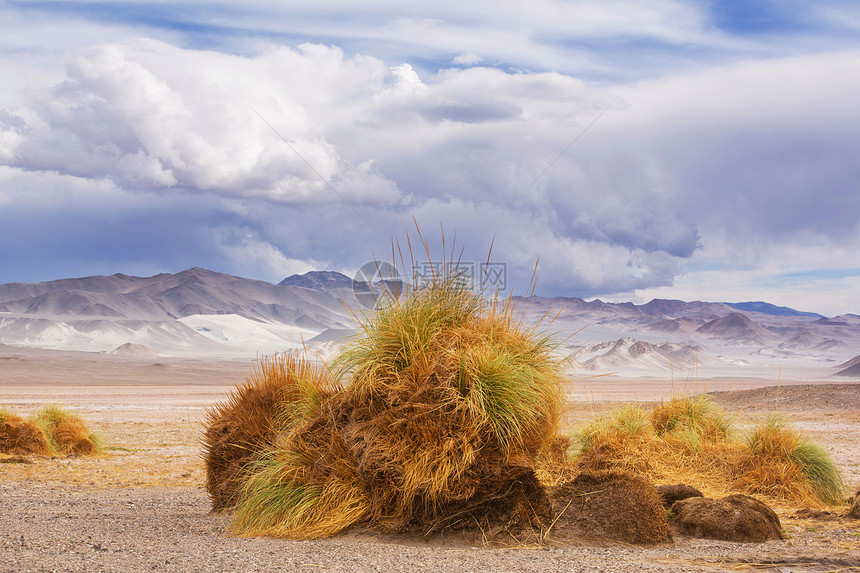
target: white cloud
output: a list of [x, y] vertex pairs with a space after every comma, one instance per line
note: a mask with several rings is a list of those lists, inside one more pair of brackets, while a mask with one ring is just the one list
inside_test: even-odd
[[[314, 120], [309, 91], [322, 94], [326, 88], [347, 97], [343, 91], [385, 68], [373, 59], [344, 61], [339, 51], [310, 46], [301, 56], [284, 49], [253, 60], [220, 54], [182, 50], [148, 39], [125, 44], [96, 47], [73, 60], [67, 67], [68, 78], [42, 97], [30, 114], [37, 116], [24, 128], [28, 136], [21, 138], [19, 127], [5, 129], [3, 155], [13, 166], [36, 170], [54, 170], [83, 177], [111, 178], [126, 187], [139, 190], [184, 189], [215, 192], [227, 196], [264, 198], [272, 201], [298, 204], [340, 201], [323, 180], [341, 188], [340, 194], [356, 203], [393, 202], [400, 197], [395, 185], [372, 168], [372, 158], [361, 157], [356, 163], [341, 157]], [[312, 70], [322, 71], [328, 66], [330, 82], [317, 87], [311, 82], [293, 86]], [[290, 144], [286, 145], [256, 113], [261, 114]], [[339, 72], [357, 71], [351, 82]]]
[[477, 65], [483, 61], [483, 59], [480, 55], [473, 52], [465, 52], [467, 53], [462, 53], [454, 57], [452, 61], [455, 65], [472, 66]]
[[300, 260], [287, 257], [279, 248], [270, 243], [255, 237], [253, 233], [247, 232], [243, 235], [237, 236], [233, 229], [223, 229], [217, 236], [218, 245], [233, 273], [243, 276], [254, 277], [276, 283], [293, 274], [303, 274], [310, 271], [329, 267], [326, 263], [314, 260]]
[[722, 242], [706, 245], [687, 262], [688, 271], [677, 277], [673, 284], [610, 294], [602, 294], [597, 297], [611, 301], [630, 300], [641, 304], [655, 298], [665, 298], [719, 302], [743, 302], [760, 300], [805, 311], [816, 312], [830, 316], [846, 313], [860, 314], [857, 297], [860, 287], [860, 231], [849, 240], [839, 245], [822, 235], [802, 234], [789, 242], [756, 243], [743, 250], [738, 250], [728, 243]]
[[[17, 177], [15, 186], [0, 188], [0, 200], [13, 216], [50, 197], [68, 206], [99, 188], [163, 216], [156, 203], [200, 209], [207, 216], [187, 223], [194, 249], [234, 270], [269, 278], [323, 264], [347, 269], [387, 250], [387, 238], [401, 235], [415, 216], [424, 229], [443, 226], [471, 248], [476, 261], [495, 233], [495, 257], [508, 262], [518, 276], [527, 278], [537, 257], [541, 258], [541, 291], [584, 296], [616, 292], [664, 292], [667, 284], [706, 286], [716, 273], [743, 267], [750, 290], [753, 278], [774, 277], [796, 248], [815, 236], [816, 248], [801, 267], [821, 270], [845, 268], [849, 259], [828, 258], [828, 266], [814, 266], [815, 253], [860, 250], [856, 217], [860, 118], [860, 52], [838, 52], [737, 63], [631, 83], [591, 82], [559, 72], [514, 72], [488, 67], [443, 70], [432, 75], [413, 62], [349, 53], [340, 48], [307, 43], [294, 48], [270, 45], [246, 56], [180, 48], [155, 40], [141, 39], [77, 50], [60, 77], [33, 83], [27, 96], [4, 90], [0, 103], [0, 178]], [[523, 61], [549, 54], [549, 67], [570, 54], [549, 42], [568, 6], [544, 1], [535, 16], [519, 5], [507, 6], [486, 31], [491, 39], [465, 37], [470, 9], [442, 3], [431, 20], [393, 17], [380, 23], [393, 38], [426, 44], [429, 54], [462, 64]], [[668, 42], [691, 42], [714, 47], [725, 40], [694, 5], [669, 1], [629, 13], [608, 11], [630, 4], [577, 3], [577, 13], [593, 27], [573, 30], [572, 35], [620, 35], [641, 19], [642, 35]], [[111, 199], [104, 215], [129, 220], [132, 210]], [[512, 22], [533, 21], [545, 40], [536, 41]], [[563, 155], [559, 156], [604, 109], [606, 114]], [[503, 55], [525, 46], [521, 61]], [[281, 134], [298, 153], [278, 138], [257, 113]], [[443, 54], [438, 50], [449, 38], [459, 38]], [[221, 239], [200, 246], [213, 233]]]

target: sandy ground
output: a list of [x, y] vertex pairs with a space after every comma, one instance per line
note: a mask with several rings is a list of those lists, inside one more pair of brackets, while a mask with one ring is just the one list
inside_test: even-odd
[[[203, 408], [215, 403], [248, 374], [251, 362], [128, 358], [95, 354], [40, 351], [0, 347], [0, 403], [26, 415], [46, 402], [59, 402], [79, 412], [108, 445], [106, 454], [98, 458], [38, 459], [32, 464], [0, 464], [0, 571], [684, 571], [768, 570], [779, 571], [860, 571], [860, 522], [822, 517], [800, 519], [792, 517], [794, 509], [776, 508], [791, 538], [781, 542], [743, 544], [676, 537], [673, 544], [643, 548], [592, 540], [565, 547], [494, 549], [474, 547], [464, 538], [403, 539], [353, 531], [329, 540], [306, 542], [229, 536], [227, 517], [209, 513], [199, 441]], [[778, 410], [831, 453], [842, 469], [851, 492], [860, 489], [860, 385], [840, 385], [781, 382], [779, 389], [769, 380], [726, 380], [683, 382], [654, 379], [625, 380], [610, 377], [570, 382], [568, 423], [574, 426], [624, 400], [655, 401], [679, 393], [713, 391], [742, 427]]]

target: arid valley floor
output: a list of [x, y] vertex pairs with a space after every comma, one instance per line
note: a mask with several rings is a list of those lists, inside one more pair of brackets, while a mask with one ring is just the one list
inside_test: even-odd
[[[776, 508], [789, 539], [757, 545], [693, 539], [677, 536], [671, 545], [636, 547], [598, 540], [540, 548], [477, 548], [461, 537], [408, 538], [386, 537], [355, 529], [329, 540], [299, 542], [266, 538], [238, 538], [227, 534], [228, 517], [210, 513], [199, 442], [203, 409], [217, 402], [249, 373], [251, 362], [115, 356], [93, 353], [47, 351], [0, 346], [0, 403], [26, 415], [44, 403], [58, 402], [80, 413], [104, 439], [107, 454], [96, 458], [36, 459], [30, 464], [0, 463], [0, 571], [642, 571], [716, 571], [739, 570], [805, 571], [860, 571], [860, 522], [824, 515], [812, 518], [794, 518], [795, 508]], [[716, 392], [715, 397], [734, 417], [741, 428], [773, 412], [779, 412], [828, 450], [844, 473], [849, 492], [860, 490], [860, 384], [759, 379], [735, 380], [622, 379], [606, 377], [570, 381], [568, 424], [573, 427], [622, 401], [656, 401], [680, 393]]]

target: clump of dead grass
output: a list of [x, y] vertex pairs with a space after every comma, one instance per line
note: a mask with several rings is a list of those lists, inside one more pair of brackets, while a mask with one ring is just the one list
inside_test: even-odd
[[41, 429], [46, 437], [52, 454], [65, 456], [72, 455], [81, 455], [85, 456], [97, 454], [102, 450], [101, 440], [97, 435], [89, 431], [84, 421], [77, 415], [56, 404], [48, 404], [35, 412], [31, 419], [33, 423]]
[[748, 491], [779, 499], [804, 500], [816, 500], [829, 504], [837, 504], [843, 501], [845, 488], [840, 471], [832, 459], [822, 447], [805, 439], [800, 432], [793, 428], [783, 419], [778, 416], [771, 416], [755, 427], [746, 440], [746, 449], [739, 458], [739, 474], [736, 483]]
[[676, 440], [690, 449], [698, 452], [703, 445], [724, 442], [731, 438], [731, 421], [725, 412], [704, 395], [685, 398], [677, 396], [668, 401], [663, 401], [652, 409], [650, 413], [650, 422], [658, 436], [667, 439]]
[[43, 455], [51, 455], [51, 449], [47, 438], [43, 430], [31, 421], [25, 420], [8, 409], [0, 406], [0, 453], [11, 455], [26, 455], [30, 454]]
[[90, 432], [80, 417], [55, 404], [50, 404], [42, 407], [26, 420], [6, 408], [0, 408], [0, 453], [19, 455], [32, 454], [50, 456], [91, 455], [99, 453], [102, 449], [101, 441], [98, 436]]
[[580, 470], [621, 470], [644, 476], [656, 483], [684, 483], [696, 487], [712, 498], [735, 493], [756, 494], [768, 498], [772, 503], [811, 506], [839, 503], [844, 489], [840, 473], [830, 456], [819, 446], [804, 439], [799, 432], [777, 418], [771, 418], [759, 426], [744, 440], [737, 439], [730, 420], [723, 410], [703, 395], [695, 397], [677, 397], [659, 404], [649, 411], [641, 405], [627, 404], [589, 423], [573, 436], [573, 460]]
[[236, 502], [245, 469], [273, 444], [282, 431], [320, 407], [323, 400], [334, 392], [335, 387], [327, 370], [301, 359], [286, 354], [259, 360], [244, 383], [233, 391], [226, 401], [207, 410], [205, 416], [206, 429], [203, 438], [208, 490], [215, 510], [231, 508]]
[[[465, 286], [459, 276], [442, 274], [422, 285], [414, 285], [403, 300], [393, 298], [370, 314], [359, 317], [361, 336], [350, 342], [332, 364], [336, 380], [343, 384], [331, 392], [320, 392], [293, 416], [266, 413], [264, 418], [280, 421], [260, 441], [248, 446], [249, 456], [235, 480], [238, 502], [232, 529], [240, 534], [308, 538], [329, 536], [361, 520], [387, 532], [414, 530], [429, 532], [503, 520], [513, 527], [550, 517], [550, 501], [534, 470], [539, 458], [550, 454], [557, 435], [562, 407], [562, 372], [552, 340], [521, 324], [510, 301], [491, 303]], [[262, 380], [255, 380], [244, 392], [268, 382], [268, 371]], [[209, 429], [222, 418], [212, 414]]]

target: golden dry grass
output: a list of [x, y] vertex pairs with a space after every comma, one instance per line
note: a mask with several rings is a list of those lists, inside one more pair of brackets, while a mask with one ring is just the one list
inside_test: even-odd
[[283, 430], [318, 407], [323, 399], [333, 393], [335, 387], [327, 371], [321, 367], [288, 355], [280, 355], [258, 361], [244, 383], [233, 391], [225, 401], [207, 410], [205, 416], [206, 429], [203, 438], [204, 454], [207, 476], [207, 488], [216, 510], [232, 507], [237, 502], [237, 495], [247, 467], [272, 445]]
[[25, 455], [29, 454], [46, 455], [51, 455], [51, 450], [47, 437], [42, 429], [31, 421], [27, 421], [5, 408], [0, 408], [0, 453], [12, 455]]
[[[464, 286], [457, 276], [438, 276], [429, 285], [413, 288], [403, 300], [392, 300], [361, 320], [362, 335], [348, 344], [333, 364], [342, 387], [331, 393], [318, 393], [319, 398], [290, 416], [266, 415], [281, 422], [263, 441], [269, 446], [249, 448], [256, 451], [238, 476], [238, 503], [232, 530], [240, 534], [311, 538], [331, 535], [362, 519], [381, 531], [446, 529], [497, 512], [529, 506], [514, 496], [537, 495], [548, 507], [548, 498], [533, 473], [541, 453], [549, 450], [557, 434], [562, 406], [560, 364], [549, 339], [521, 326], [509, 301], [494, 306]], [[274, 374], [265, 370], [262, 377], [243, 389], [247, 394]], [[214, 422], [221, 423], [221, 416], [210, 416], [210, 433]], [[521, 492], [504, 500], [505, 492]]]
[[26, 420], [6, 409], [0, 409], [0, 452], [5, 453], [30, 454], [58, 456], [79, 455], [84, 456], [98, 454], [101, 450], [101, 445], [98, 437], [89, 431], [83, 420], [77, 415], [66, 410], [55, 404], [48, 404], [36, 411], [30, 419]]
[[52, 454], [64, 456], [73, 455], [94, 455], [101, 451], [100, 439], [88, 429], [86, 423], [77, 415], [56, 404], [48, 404], [35, 412], [31, 419], [34, 424], [42, 429], [47, 438]]
[[827, 453], [818, 445], [810, 442], [778, 416], [772, 416], [755, 427], [746, 440], [746, 448], [741, 451], [738, 461], [738, 475], [735, 484], [751, 493], [763, 494], [771, 498], [790, 500], [808, 505], [818, 502], [828, 504], [837, 504], [843, 501], [845, 489], [840, 471]]
[[589, 423], [574, 436], [574, 462], [580, 470], [621, 470], [644, 476], [656, 483], [683, 483], [696, 487], [709, 497], [719, 497], [734, 493], [754, 494], [776, 505], [815, 507], [840, 502], [844, 485], [838, 469], [823, 449], [809, 442], [786, 424], [767, 421], [755, 429], [746, 441], [734, 439], [730, 421], [724, 412], [704, 396], [689, 398], [677, 397], [658, 405], [649, 411], [640, 405], [625, 405]]

